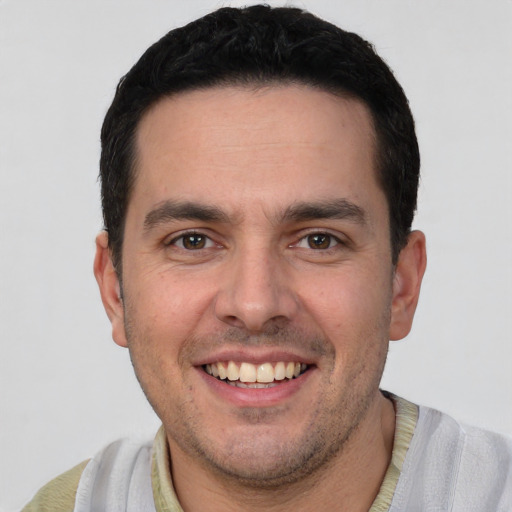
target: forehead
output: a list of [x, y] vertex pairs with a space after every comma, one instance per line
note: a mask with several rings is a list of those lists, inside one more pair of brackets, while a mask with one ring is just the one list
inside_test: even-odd
[[257, 200], [264, 205], [267, 200], [275, 206], [281, 200], [283, 208], [295, 201], [305, 201], [316, 195], [320, 197], [332, 194], [334, 199], [340, 196], [340, 186], [357, 194], [356, 189], [369, 185], [377, 187], [375, 176], [375, 136], [371, 116], [366, 106], [356, 99], [340, 97], [311, 87], [283, 85], [261, 88], [221, 87], [182, 93], [160, 100], [144, 116], [139, 124], [136, 141], [136, 177], [132, 198], [144, 198], [153, 202], [164, 201], [172, 196], [180, 200], [204, 200], [209, 203], [224, 202], [229, 208]]

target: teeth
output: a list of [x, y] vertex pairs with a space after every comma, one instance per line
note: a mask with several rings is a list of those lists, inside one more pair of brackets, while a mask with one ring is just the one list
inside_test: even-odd
[[224, 380], [227, 378], [227, 372], [225, 367], [221, 364], [218, 364], [214, 365], [210, 365], [217, 367], [218, 372], [219, 376], [218, 374], [219, 379]]
[[[256, 382], [257, 378], [257, 374], [256, 367], [252, 364], [244, 362], [240, 364], [239, 379], [242, 382], [251, 383]], [[264, 382], [259, 379], [259, 370], [258, 373], [258, 382]], [[270, 381], [265, 381], [270, 383], [273, 379]], [[232, 380], [234, 379], [229, 379]]]
[[278, 362], [275, 367], [274, 372], [274, 379], [279, 381], [284, 379], [286, 375], [285, 374], [285, 364], [282, 362]]
[[245, 362], [238, 364], [233, 361], [226, 363], [220, 363], [207, 364], [204, 368], [207, 373], [222, 380], [228, 380], [230, 384], [240, 387], [249, 387], [253, 388], [270, 387], [276, 385], [273, 381], [281, 381], [298, 377], [302, 372], [306, 371], [307, 367], [306, 363], [294, 362], [278, 362], [274, 364], [268, 362], [257, 365], [251, 363]]
[[[274, 381], [274, 369], [271, 363], [265, 363], [258, 366], [257, 371], [257, 381], [261, 383], [269, 383]], [[242, 380], [244, 379], [239, 379]]]
[[238, 381], [233, 382], [229, 381], [228, 380], [228, 384], [234, 387], [244, 388], [259, 389], [268, 388], [277, 386], [277, 383], [267, 383], [269, 384], [255, 382], [257, 383], [246, 383]]
[[239, 380], [239, 370], [237, 366], [233, 361], [229, 361], [227, 369], [227, 376], [228, 380], [233, 381]]

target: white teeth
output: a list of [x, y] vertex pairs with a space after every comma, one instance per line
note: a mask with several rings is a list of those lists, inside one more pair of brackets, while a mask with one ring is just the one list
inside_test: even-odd
[[284, 379], [285, 377], [285, 366], [284, 362], [278, 362], [275, 367], [274, 370], [274, 379], [279, 381]]
[[257, 365], [248, 362], [236, 363], [230, 360], [227, 364], [220, 362], [211, 364], [207, 364], [203, 367], [207, 373], [221, 380], [227, 380], [232, 384], [245, 384], [240, 387], [250, 387], [254, 388], [265, 387], [273, 387], [267, 385], [281, 380], [290, 379], [298, 377], [302, 372], [306, 371], [307, 367], [306, 363], [292, 362], [278, 362], [274, 364], [268, 362]]
[[[261, 383], [269, 383], [274, 381], [274, 369], [271, 363], [265, 363], [258, 366], [257, 371], [257, 381]], [[245, 380], [241, 379], [243, 381]]]
[[239, 379], [239, 371], [238, 367], [233, 361], [229, 361], [227, 369], [227, 376], [228, 380], [233, 381], [235, 381]]
[[219, 363], [215, 365], [211, 365], [217, 367], [218, 372], [219, 376], [218, 374], [219, 379], [224, 380], [227, 378], [227, 373], [226, 369], [223, 364]]
[[[256, 367], [252, 364], [244, 362], [240, 364], [239, 379], [241, 382], [252, 383], [257, 381], [257, 374]], [[258, 382], [263, 382], [259, 379], [258, 377]], [[270, 381], [265, 381], [270, 383], [273, 379]], [[258, 376], [259, 377], [259, 371]]]
[[254, 382], [256, 383], [246, 383], [238, 381], [233, 382], [229, 381], [227, 383], [232, 386], [242, 388], [261, 389], [274, 387], [278, 385], [277, 383], [267, 383], [269, 384]]

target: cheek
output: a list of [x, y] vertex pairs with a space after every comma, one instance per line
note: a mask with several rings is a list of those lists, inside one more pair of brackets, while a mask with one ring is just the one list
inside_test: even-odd
[[177, 408], [186, 395], [183, 380], [183, 370], [179, 362], [179, 355], [190, 330], [190, 326], [184, 313], [178, 314], [180, 301], [170, 300], [167, 296], [161, 297], [156, 295], [144, 300], [144, 293], [139, 293], [137, 303], [130, 302], [128, 296], [125, 311], [125, 320], [129, 351], [136, 376], [148, 400], [160, 418], [175, 415]]
[[[389, 330], [391, 306], [391, 281], [382, 278], [382, 273], [372, 272], [361, 272], [356, 269], [349, 269], [335, 276], [330, 275], [328, 279], [321, 280], [321, 286], [310, 287], [302, 295], [303, 304], [308, 314], [321, 330], [326, 339], [331, 343], [335, 352], [335, 368], [344, 373], [346, 378], [350, 380], [359, 368], [369, 365], [380, 367], [382, 359], [385, 359], [389, 337]], [[354, 370], [347, 373], [347, 369]]]
[[391, 285], [391, 279], [383, 279], [382, 273], [371, 271], [366, 271], [352, 267], [348, 267], [337, 273], [330, 273], [326, 275], [318, 275], [302, 283], [298, 292], [306, 309], [324, 325], [334, 329], [346, 329], [371, 323], [388, 316], [391, 303], [392, 290]]
[[150, 401], [156, 409], [160, 409], [158, 396], [162, 389], [175, 389], [181, 385], [183, 368], [180, 362], [180, 354], [204, 317], [209, 301], [207, 293], [198, 293], [197, 287], [186, 281], [176, 281], [163, 274], [159, 274], [130, 282], [130, 288], [125, 291], [125, 326], [131, 358], [138, 378]]
[[213, 290], [206, 285], [209, 281], [192, 275], [187, 278], [167, 272], [160, 272], [152, 275], [148, 275], [136, 282], [132, 281], [132, 293], [127, 293], [128, 304], [138, 330], [144, 327], [147, 333], [146, 339], [151, 342], [162, 339], [178, 341], [187, 338], [205, 316], [205, 311], [211, 306]]

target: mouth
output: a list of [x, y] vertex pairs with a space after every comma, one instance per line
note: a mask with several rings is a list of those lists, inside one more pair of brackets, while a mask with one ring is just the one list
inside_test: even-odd
[[286, 362], [282, 361], [273, 363], [269, 362], [258, 364], [254, 364], [247, 362], [240, 362], [229, 361], [227, 362], [219, 362], [203, 365], [202, 368], [207, 374], [234, 387], [256, 389], [262, 389], [274, 387], [299, 377], [307, 371], [311, 367], [307, 364], [299, 362]]

